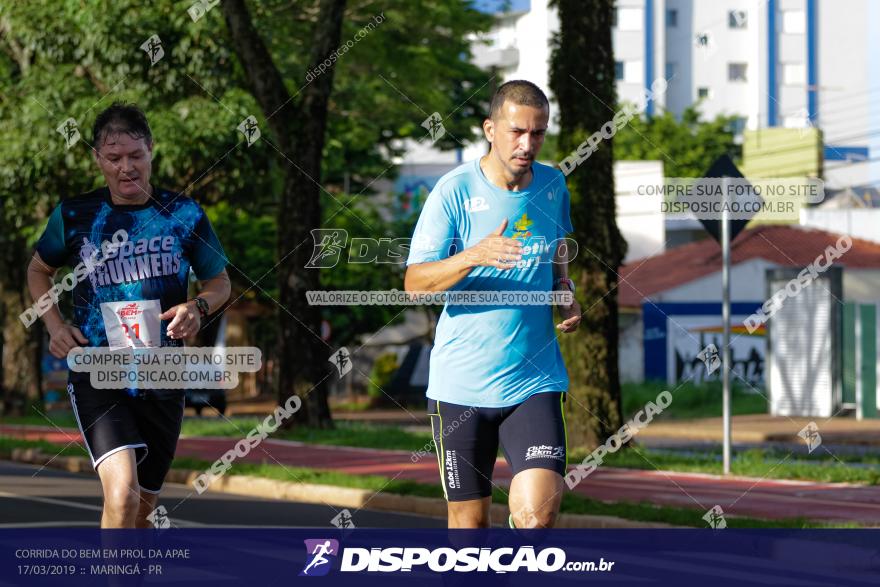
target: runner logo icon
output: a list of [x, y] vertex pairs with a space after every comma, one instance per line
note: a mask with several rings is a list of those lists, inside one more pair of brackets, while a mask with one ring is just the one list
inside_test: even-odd
[[337, 540], [333, 539], [305, 539], [305, 544], [307, 555], [306, 565], [298, 576], [320, 576], [327, 575], [331, 568], [333, 560], [338, 556], [339, 550], [339, 544]]

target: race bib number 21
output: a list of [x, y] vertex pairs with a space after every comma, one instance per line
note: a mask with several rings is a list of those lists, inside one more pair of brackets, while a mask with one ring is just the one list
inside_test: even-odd
[[136, 301], [108, 302], [100, 304], [108, 342], [110, 349], [159, 347], [161, 343], [161, 321], [159, 317], [161, 313], [161, 308], [159, 300], [140, 300]]

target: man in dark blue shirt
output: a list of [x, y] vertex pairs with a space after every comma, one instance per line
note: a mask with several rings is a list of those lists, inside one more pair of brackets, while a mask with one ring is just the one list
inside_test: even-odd
[[[60, 266], [83, 267], [73, 288], [73, 323], [65, 323], [56, 305], [43, 305], [42, 317], [50, 337], [50, 353], [64, 359], [76, 347], [134, 347], [183, 346], [183, 339], [198, 332], [208, 314], [220, 308], [229, 298], [230, 286], [223, 249], [203, 209], [189, 197], [155, 187], [150, 183], [153, 146], [151, 132], [144, 113], [134, 105], [114, 104], [97, 117], [93, 131], [93, 153], [107, 186], [63, 201], [54, 209], [28, 269], [28, 286], [35, 301], [44, 298], [53, 288], [53, 277]], [[105, 494], [101, 527], [150, 527], [147, 517], [155, 509], [159, 493], [174, 455], [183, 417], [184, 391], [178, 390], [98, 389], [89, 384], [89, 374], [70, 371], [68, 385], [71, 405]], [[187, 300], [190, 269], [202, 285], [199, 296]], [[96, 264], [96, 254], [105, 243], [116, 243]]]

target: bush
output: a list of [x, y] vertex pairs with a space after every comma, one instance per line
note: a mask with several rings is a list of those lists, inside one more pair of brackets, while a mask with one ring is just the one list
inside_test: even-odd
[[371, 370], [368, 391], [368, 395], [374, 403], [391, 393], [389, 387], [394, 376], [399, 367], [396, 353], [390, 352], [381, 355], [376, 359]]
[[[680, 386], [676, 384], [671, 386], [665, 383], [649, 381], [642, 383], [627, 383], [622, 385], [621, 395], [624, 420], [629, 419], [636, 412], [644, 408], [648, 401], [655, 401], [658, 394], [664, 390], [674, 391], [672, 404], [658, 418], [663, 419], [684, 419], [721, 417], [722, 386], [719, 381], [706, 382], [699, 385], [687, 383]], [[768, 412], [767, 400], [761, 394], [767, 395], [762, 388], [759, 393], [737, 382], [731, 382], [731, 406], [733, 415], [756, 414], [764, 414]]]

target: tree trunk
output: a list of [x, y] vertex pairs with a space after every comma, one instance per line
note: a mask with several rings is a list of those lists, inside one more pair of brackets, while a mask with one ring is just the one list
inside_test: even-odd
[[[616, 224], [611, 140], [603, 140], [599, 147], [566, 178], [571, 195], [571, 217], [579, 252], [570, 265], [584, 315], [578, 333], [560, 337], [571, 382], [566, 414], [569, 441], [572, 445], [592, 447], [603, 442], [620, 427], [622, 421], [618, 356], [617, 274], [627, 247]], [[550, 85], [559, 106], [560, 129], [557, 156], [561, 161], [614, 116], [615, 98], [615, 74], [611, 32], [614, 0], [595, 0], [586, 11], [582, 2], [573, 0], [555, 0], [553, 4], [559, 9], [560, 32], [554, 38]]]
[[[305, 291], [319, 288], [319, 271], [305, 269], [312, 249], [310, 231], [321, 224], [320, 201], [321, 166], [329, 101], [335, 67], [326, 70], [305, 87], [299, 96], [290, 96], [279, 71], [253, 23], [243, 0], [224, 0], [223, 10], [234, 46], [247, 77], [252, 92], [266, 117], [285, 174], [279, 209], [278, 238], [278, 256], [283, 260], [277, 269], [280, 293], [280, 305], [278, 402], [282, 405], [293, 392], [303, 399], [303, 406], [286, 425], [301, 423], [317, 427], [331, 427], [332, 423], [327, 398], [328, 359], [333, 351], [321, 338], [320, 308], [307, 305]], [[339, 45], [345, 0], [321, 0], [313, 37], [309, 71], [329, 57]]]
[[11, 246], [0, 263], [0, 267], [5, 266], [4, 275], [4, 285], [0, 285], [0, 324], [2, 324], [2, 341], [0, 341], [0, 352], [3, 368], [0, 380], [0, 415], [23, 415], [34, 414], [33, 405], [42, 403], [42, 322], [38, 320], [29, 328], [25, 328], [19, 317], [22, 311], [32, 303], [26, 285], [26, 263], [21, 260], [31, 258], [23, 243], [16, 243], [17, 246]]

